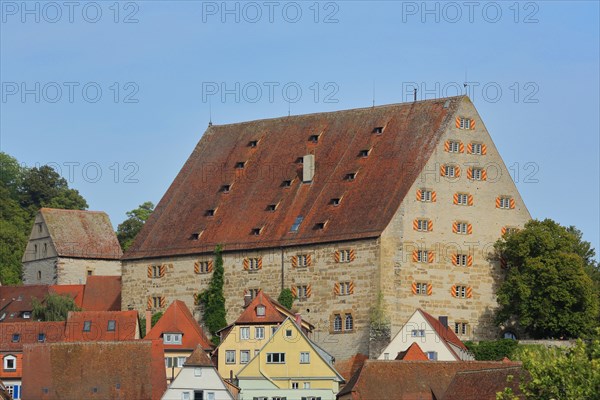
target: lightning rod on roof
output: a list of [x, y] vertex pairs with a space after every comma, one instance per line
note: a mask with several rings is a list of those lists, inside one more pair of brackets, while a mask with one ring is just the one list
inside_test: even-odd
[[212, 126], [212, 109], [211, 100], [209, 97], [209, 123], [208, 125], [209, 127]]
[[418, 101], [417, 100], [417, 88], [414, 88], [414, 102]]

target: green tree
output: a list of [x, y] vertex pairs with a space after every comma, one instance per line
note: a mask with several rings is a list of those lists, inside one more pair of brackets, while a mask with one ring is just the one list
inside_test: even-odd
[[66, 295], [52, 294], [48, 294], [42, 302], [34, 298], [32, 302], [33, 309], [32, 314], [33, 319], [43, 321], [65, 321], [69, 311], [81, 311], [76, 305], [72, 297]]
[[496, 251], [507, 263], [509, 267], [506, 278], [497, 292], [499, 307], [496, 314], [496, 322], [500, 325], [514, 317], [526, 334], [536, 338], [575, 338], [590, 335], [598, 324], [599, 303], [598, 296], [592, 281], [585, 269], [586, 261], [580, 252], [585, 246], [578, 235], [572, 229], [563, 227], [552, 220], [547, 219], [543, 221], [532, 220], [528, 222], [523, 230], [505, 235], [495, 245]]
[[467, 347], [473, 354], [478, 361], [499, 361], [506, 357], [506, 358], [513, 359], [513, 354], [518, 346], [518, 341], [510, 339], [500, 339], [493, 341], [482, 341], [478, 343], [470, 342], [464, 342]]
[[117, 232], [117, 237], [124, 252], [132, 245], [135, 238], [142, 228], [154, 210], [154, 204], [151, 202], [145, 202], [137, 208], [126, 213], [128, 218], [120, 224], [118, 225]]
[[[527, 400], [600, 400], [600, 342], [596, 340], [587, 343], [579, 340], [573, 348], [547, 348], [542, 346], [517, 348], [515, 355], [515, 360], [523, 362], [523, 367], [530, 375], [521, 380], [520, 389]], [[518, 399], [512, 390], [508, 389], [497, 395], [497, 399], [508, 400]]]
[[223, 287], [224, 283], [224, 271], [222, 253], [223, 250], [220, 244], [215, 249], [215, 265], [209, 286], [206, 290], [200, 293], [197, 297], [197, 301], [204, 306], [203, 319], [205, 324], [212, 336], [212, 342], [217, 346], [220, 340], [216, 332], [223, 328], [227, 325], [226, 318], [225, 300]]
[[45, 165], [38, 168], [25, 169], [23, 175], [19, 189], [20, 201], [22, 206], [29, 210], [33, 215], [41, 207], [46, 207], [83, 210], [89, 207], [87, 203], [77, 190], [69, 188], [66, 180], [59, 175], [55, 170]]
[[292, 291], [288, 288], [284, 288], [280, 293], [277, 300], [279, 303], [288, 309], [291, 310], [295, 298], [292, 293]]
[[[147, 332], [146, 331], [146, 318], [142, 316], [139, 320], [140, 328], [140, 334], [142, 338], [146, 336]], [[152, 315], [151, 320], [151, 328], [154, 327], [163, 315], [163, 312], [157, 312]]]

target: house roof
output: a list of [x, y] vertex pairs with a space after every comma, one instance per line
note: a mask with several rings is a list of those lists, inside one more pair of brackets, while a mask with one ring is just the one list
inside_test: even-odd
[[[139, 335], [138, 316], [137, 311], [84, 311], [80, 312], [69, 312], [67, 319], [66, 330], [66, 340], [70, 342], [87, 341], [121, 341], [138, 339]], [[109, 329], [109, 321], [115, 321], [115, 325], [114, 330]], [[87, 322], [90, 323], [89, 331], [85, 331]]]
[[35, 298], [41, 302], [48, 293], [49, 290], [47, 285], [25, 285], [23, 286], [0, 286], [0, 322], [4, 323], [7, 322], [30, 321], [30, 318], [23, 318], [23, 312], [31, 312], [33, 308], [32, 301]]
[[119, 260], [123, 253], [109, 218], [105, 212], [80, 210], [70, 210], [46, 208], [41, 208], [40, 212], [46, 225], [55, 248], [59, 256], [64, 257], [100, 259], [110, 259]]
[[199, 345], [206, 350], [211, 350], [213, 346], [198, 323], [194, 318], [185, 303], [179, 300], [174, 300], [155, 325], [145, 337], [145, 339], [152, 340], [162, 339], [163, 333], [182, 333], [182, 341], [181, 345], [164, 344], [165, 350], [180, 349], [188, 349], [193, 350]]
[[427, 356], [416, 342], [413, 342], [406, 351], [399, 352], [395, 360], [414, 361], [429, 361]]
[[392, 361], [366, 360], [363, 365], [354, 375], [338, 394], [338, 396], [354, 393], [362, 400], [378, 400], [382, 399], [411, 400], [416, 399], [427, 400], [442, 399], [454, 377], [459, 371], [468, 371], [520, 367], [519, 363], [512, 363], [477, 361]]
[[456, 335], [453, 330], [448, 327], [444, 326], [439, 320], [428, 313], [421, 309], [417, 310], [422, 314], [429, 324], [441, 338], [463, 350], [468, 351], [468, 349], [460, 339]]
[[62, 343], [46, 345], [27, 345], [24, 350], [23, 363], [22, 397], [41, 400], [52, 399], [114, 399], [159, 400], [166, 389], [166, 379], [163, 348], [161, 341], [127, 341], [123, 342], [112, 342]]
[[95, 275], [87, 277], [83, 299], [82, 308], [87, 311], [121, 311], [121, 283], [122, 281], [120, 276], [104, 276]]
[[214, 365], [201, 345], [198, 345], [192, 353], [187, 359], [184, 364], [184, 366], [203, 367], [210, 367], [214, 368]]
[[[26, 322], [7, 322], [0, 324], [0, 351], [7, 352], [13, 351], [17, 352], [21, 352], [24, 345], [38, 343], [40, 338], [39, 335], [44, 333], [44, 343], [53, 343], [65, 341], [65, 321], [55, 322], [48, 322], [28, 321]], [[18, 340], [14, 341], [14, 335], [18, 335]]]
[[[459, 104], [466, 96], [455, 97], [332, 112], [293, 116], [209, 127], [125, 255], [124, 260], [212, 252], [216, 244], [234, 245], [236, 249], [251, 249], [308, 244], [377, 237], [383, 232], [410, 188], [429, 159]], [[311, 184], [302, 184], [302, 165], [297, 160], [309, 153], [315, 156], [315, 174]], [[299, 216], [303, 220], [295, 232], [290, 230]], [[331, 204], [333, 198], [343, 198], [341, 204], [334, 208]], [[383, 134], [373, 133], [376, 127], [384, 127]], [[320, 135], [316, 144], [309, 139], [312, 135]], [[275, 212], [268, 209], [269, 204], [278, 204]], [[324, 229], [317, 229], [317, 224], [327, 222]], [[370, 150], [367, 157], [361, 157], [362, 150]], [[255, 228], [261, 228], [259, 236], [252, 233]], [[292, 181], [289, 187], [282, 185], [287, 179]], [[347, 178], [351, 173], [357, 173], [353, 180]], [[226, 194], [223, 189], [224, 185], [231, 185]], [[193, 234], [200, 234], [196, 241]]]
[[509, 367], [470, 371], [465, 371], [457, 372], [447, 389], [445, 395], [441, 400], [496, 400], [496, 393], [503, 391], [507, 387], [511, 388], [520, 399], [524, 398], [521, 393], [519, 387], [522, 379], [526, 376], [524, 370], [520, 367], [517, 366], [513, 367]]
[[49, 292], [54, 293], [59, 295], [63, 295], [70, 296], [74, 300], [76, 307], [82, 308], [84, 295], [84, 290], [87, 285], [50, 285], [49, 288]]
[[361, 367], [364, 362], [368, 357], [366, 354], [358, 353], [353, 356], [345, 360], [336, 361], [335, 366], [338, 371], [343, 377], [347, 382], [351, 379], [355, 372]]

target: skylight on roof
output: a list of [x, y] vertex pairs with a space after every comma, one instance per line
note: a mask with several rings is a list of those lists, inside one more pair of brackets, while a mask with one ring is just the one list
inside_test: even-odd
[[352, 173], [348, 173], [345, 178], [347, 178], [345, 179], [351, 181], [355, 180], [356, 176], [356, 173], [354, 172]]
[[193, 240], [199, 240], [200, 236], [202, 235], [203, 231], [198, 231], [200, 232], [196, 232], [192, 233], [190, 239]]
[[267, 207], [267, 211], [275, 211], [277, 208], [278, 204], [269, 204]]
[[253, 228], [252, 231], [252, 235], [260, 235], [262, 228]]
[[239, 161], [241, 162], [237, 162], [235, 166], [236, 169], [243, 169], [245, 166], [245, 162], [243, 161]]
[[205, 214], [206, 216], [211, 217], [215, 215], [216, 211], [216, 209], [208, 209]]
[[324, 229], [327, 223], [327, 221], [323, 221], [325, 222], [319, 222], [315, 224], [315, 228], [316, 230], [320, 230]]
[[298, 231], [301, 224], [303, 220], [303, 216], [298, 216], [295, 221], [291, 228], [290, 232], [294, 233]]
[[367, 158], [370, 152], [370, 149], [364, 149], [359, 152], [359, 156], [365, 158], [366, 156]]
[[248, 143], [249, 148], [250, 147], [253, 148], [257, 147], [258, 143], [258, 140], [253, 140]]
[[224, 193], [229, 193], [231, 189], [231, 185], [230, 184], [226, 184], [221, 186], [221, 191]]
[[384, 127], [379, 126], [381, 127], [376, 127], [373, 129], [373, 133], [378, 134], [382, 134], [384, 129]]
[[334, 206], [338, 206], [341, 202], [341, 198], [332, 198], [330, 203]]
[[321, 135], [317, 134], [314, 134], [309, 137], [309, 141], [312, 143], [318, 143], [319, 137]]

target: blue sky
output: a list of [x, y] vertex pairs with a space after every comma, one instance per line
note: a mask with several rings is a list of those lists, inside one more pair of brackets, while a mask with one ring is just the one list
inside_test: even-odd
[[202, 135], [209, 121], [209, 107], [215, 124], [281, 116], [306, 113], [371, 106], [374, 92], [376, 105], [411, 100], [413, 84], [419, 87], [419, 99], [455, 95], [466, 78], [475, 104], [513, 176], [532, 216], [579, 227], [596, 249], [600, 249], [599, 178], [599, 102], [600, 82], [599, 3], [595, 1], [489, 2], [403, 2], [399, 1], [285, 2], [140, 1], [136, 2], [49, 2], [1, 0], [0, 75], [1, 86], [0, 148], [29, 166], [52, 163], [88, 201], [91, 209], [108, 211], [115, 228], [125, 217], [125, 212], [148, 200], [158, 202]]

